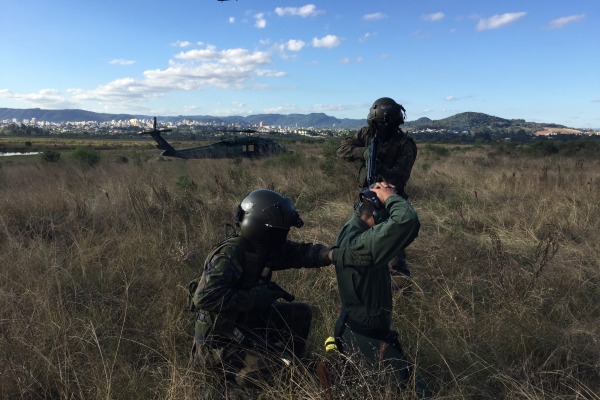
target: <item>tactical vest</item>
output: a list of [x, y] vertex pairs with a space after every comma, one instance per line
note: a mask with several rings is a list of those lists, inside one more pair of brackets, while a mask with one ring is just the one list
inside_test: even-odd
[[[386, 142], [380, 141], [377, 154], [379, 162], [384, 166], [389, 169], [399, 166], [400, 168], [401, 176], [388, 177], [378, 174], [377, 181], [384, 180], [395, 185], [398, 188], [403, 190], [410, 176], [417, 154], [417, 148], [413, 139], [406, 134], [402, 133], [396, 135]], [[362, 164], [357, 175], [359, 186], [366, 187], [367, 183], [366, 180], [367, 176], [366, 163], [366, 159]], [[370, 145], [370, 137], [366, 135], [364, 147], [368, 149]]]
[[[249, 251], [250, 245], [247, 240], [240, 236], [235, 235], [214, 246], [205, 261], [203, 271], [213, 267], [220, 257], [225, 257], [237, 270], [241, 276], [236, 285], [237, 290], [247, 290], [261, 283], [268, 283], [271, 279], [272, 273], [266, 262], [266, 256], [260, 257], [258, 253]], [[205, 340], [211, 334], [219, 334], [227, 336], [232, 334], [233, 325], [239, 318], [239, 312], [234, 311], [222, 312], [218, 314], [201, 310], [198, 306], [198, 288], [202, 277], [190, 282], [189, 288], [190, 296], [190, 311], [198, 313], [196, 324], [196, 340]], [[237, 257], [221, 252], [226, 247], [236, 248]]]

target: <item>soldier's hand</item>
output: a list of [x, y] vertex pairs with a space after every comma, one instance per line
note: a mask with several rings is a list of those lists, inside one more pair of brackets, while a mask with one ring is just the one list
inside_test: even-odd
[[282, 298], [286, 298], [289, 294], [282, 289], [277, 286], [265, 284], [253, 287], [250, 291], [254, 300], [254, 308], [268, 308], [272, 303], [278, 299]]
[[345, 266], [367, 267], [373, 264], [373, 257], [368, 248], [365, 247], [359, 244], [359, 245], [342, 248], [334, 247], [330, 252], [331, 258], [334, 263], [340, 262]]
[[396, 188], [394, 185], [386, 183], [387, 182], [378, 182], [371, 190], [376, 193], [377, 196], [384, 205], [390, 195], [396, 194]]
[[295, 297], [284, 289], [274, 282], [270, 282], [266, 284], [270, 289], [279, 293], [279, 295], [276, 299], [283, 299], [289, 302], [295, 301]]

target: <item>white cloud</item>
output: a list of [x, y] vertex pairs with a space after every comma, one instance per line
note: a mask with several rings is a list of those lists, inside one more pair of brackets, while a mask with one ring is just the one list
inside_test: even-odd
[[322, 10], [318, 10], [314, 4], [308, 4], [301, 7], [277, 7], [274, 12], [279, 16], [299, 16], [304, 18], [309, 17], [314, 17], [325, 12]]
[[364, 43], [371, 37], [376, 35], [376, 33], [367, 32], [364, 34], [358, 39], [359, 43]]
[[340, 63], [343, 64], [357, 64], [362, 62], [364, 58], [360, 57], [355, 58], [357, 59], [352, 60], [351, 58], [347, 57], [343, 57], [340, 59]]
[[45, 89], [36, 93], [16, 94], [7, 89], [0, 89], [0, 96], [26, 102], [38, 107], [51, 108], [80, 108], [93, 103], [95, 107], [109, 105], [113, 109], [140, 109], [143, 105], [143, 100], [159, 98], [171, 92], [184, 91], [197, 91], [212, 87], [233, 89], [264, 88], [264, 83], [257, 80], [264, 78], [276, 78], [284, 76], [285, 72], [269, 68], [272, 62], [270, 53], [263, 51], [252, 51], [242, 48], [218, 49], [214, 46], [207, 44], [203, 48], [191, 49], [177, 53], [164, 69], [146, 70], [140, 78], [125, 77], [102, 84], [93, 89], [69, 89], [62, 93], [56, 90]]
[[388, 16], [381, 12], [379, 12], [375, 13], [367, 14], [363, 16], [363, 20], [368, 21], [375, 21], [387, 18], [387, 17]]
[[191, 50], [177, 54], [174, 58], [196, 60], [209, 59], [217, 57], [218, 52], [215, 46], [211, 45], [207, 45], [205, 49], [197, 49]]
[[370, 106], [370, 104], [313, 104], [309, 111], [312, 112], [323, 112], [323, 113], [340, 111], [353, 110], [359, 109], [360, 110], [368, 109]]
[[188, 41], [180, 41], [178, 40], [172, 44], [172, 46], [177, 47], [181, 47], [181, 48], [185, 47], [189, 47], [192, 43]]
[[261, 112], [268, 113], [277, 113], [281, 114], [300, 113], [308, 113], [319, 112], [324, 113], [335, 112], [360, 109], [359, 110], [369, 109], [370, 104], [315, 104], [306, 106], [302, 106], [298, 104], [286, 104], [274, 107], [264, 108]]
[[209, 45], [203, 50], [192, 50], [178, 54], [174, 57], [185, 60], [190, 60], [213, 61], [221, 64], [250, 65], [258, 65], [270, 63], [270, 53], [259, 51], [251, 52], [247, 49], [239, 48], [227, 49], [219, 51], [213, 46]]
[[43, 89], [34, 93], [25, 93], [27, 94], [15, 93], [6, 89], [0, 89], [0, 97], [3, 97], [17, 100], [25, 102], [41, 108], [76, 108], [78, 104], [70, 100], [57, 90], [51, 89]]
[[114, 59], [110, 61], [109, 60], [109, 64], [118, 65], [131, 65], [135, 63], [136, 62], [132, 60], [118, 59]]
[[435, 12], [437, 13], [433, 13], [424, 15], [423, 14], [421, 18], [426, 21], [430, 21], [432, 22], [439, 21], [445, 18], [445, 14], [442, 12]]
[[140, 99], [162, 97], [166, 92], [201, 90], [208, 87], [231, 88], [243, 89], [254, 77], [281, 77], [285, 73], [260, 67], [271, 63], [270, 53], [258, 51], [253, 52], [242, 48], [238, 48], [219, 50], [214, 46], [207, 44], [205, 49], [195, 49], [180, 53], [175, 56], [176, 61], [170, 60], [168, 68], [144, 71], [142, 79], [124, 78], [115, 80], [89, 91], [81, 90], [73, 93], [73, 97], [79, 101], [92, 101], [130, 103]]
[[266, 27], [267, 23], [266, 19], [264, 18], [264, 14], [262, 13], [258, 13], [260, 14], [256, 14], [255, 17], [256, 22], [255, 23], [255, 27], [260, 28], [258, 29], [263, 29]]
[[304, 42], [305, 41], [292, 39], [287, 42], [285, 46], [287, 50], [297, 52], [303, 49], [306, 43]]
[[497, 29], [507, 25], [523, 17], [528, 13], [525, 12], [517, 12], [513, 13], [507, 13], [503, 14], [495, 15], [489, 18], [481, 18], [476, 26], [476, 30], [479, 31]]
[[236, 22], [235, 17], [229, 17], [228, 19], [228, 23], [233, 24]]
[[257, 76], [274, 77], [281, 77], [286, 75], [286, 73], [280, 71], [270, 70], [257, 69], [255, 72]]
[[471, 99], [473, 98], [473, 96], [469, 95], [461, 97], [451, 96], [453, 95], [449, 95], [444, 97], [444, 100], [450, 102], [455, 101], [459, 101]]
[[585, 14], [581, 14], [579, 15], [574, 15], [563, 17], [553, 20], [549, 23], [548, 23], [547, 27], [551, 29], [555, 29], [562, 28], [569, 24], [576, 22], [579, 22], [585, 19]]
[[341, 43], [341, 39], [338, 37], [334, 35], [327, 35], [321, 38], [313, 38], [312, 42], [312, 46], [316, 48], [333, 48], [339, 46]]

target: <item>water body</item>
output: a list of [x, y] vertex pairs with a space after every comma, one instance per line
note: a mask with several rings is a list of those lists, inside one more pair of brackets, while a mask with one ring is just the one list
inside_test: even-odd
[[40, 152], [0, 152], [0, 156], [18, 156], [29, 155], [33, 155], [40, 154]]

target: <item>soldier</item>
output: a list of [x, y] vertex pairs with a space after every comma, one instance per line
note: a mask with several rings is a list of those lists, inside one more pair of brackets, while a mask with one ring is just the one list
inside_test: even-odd
[[[332, 259], [347, 260], [360, 259], [360, 255], [348, 249], [333, 249], [321, 244], [301, 243], [287, 240], [289, 229], [302, 227], [303, 223], [291, 200], [271, 190], [260, 189], [251, 192], [243, 199], [236, 212], [236, 223], [242, 234], [232, 236], [214, 247], [206, 259], [201, 277], [190, 285], [190, 294], [192, 298], [192, 310], [197, 312], [192, 358], [195, 364], [201, 366], [212, 376], [214, 385], [207, 396], [216, 398], [230, 387], [252, 388], [257, 380], [269, 376], [275, 362], [281, 361], [286, 364], [303, 355], [312, 319], [311, 307], [307, 304], [293, 301], [293, 296], [271, 281], [273, 271], [304, 267], [314, 268], [329, 265]], [[372, 258], [368, 257], [361, 263], [369, 265]], [[276, 301], [284, 298], [287, 302]]]
[[[406, 199], [405, 187], [410, 177], [411, 171], [417, 156], [417, 147], [413, 139], [400, 129], [400, 125], [404, 123], [405, 113], [404, 107], [388, 97], [383, 97], [375, 101], [369, 111], [367, 119], [368, 126], [363, 127], [353, 136], [349, 136], [343, 139], [336, 155], [348, 161], [360, 161], [360, 166], [357, 173], [358, 185], [363, 188], [367, 187], [367, 172], [365, 167], [369, 154], [369, 147], [374, 134], [379, 140], [376, 165], [378, 182], [385, 182], [395, 186], [397, 193]], [[391, 260], [389, 265], [394, 279], [394, 285], [400, 287], [410, 284], [410, 270], [406, 260], [405, 252], [401, 251], [398, 255]], [[409, 282], [404, 282], [407, 277]]]
[[[408, 201], [396, 193], [394, 186], [387, 183], [376, 183], [373, 188], [362, 191], [357, 211], [344, 226], [337, 237], [336, 245], [341, 248], [349, 246], [360, 246], [371, 254], [373, 261], [368, 267], [356, 266], [351, 259], [335, 262], [337, 280], [342, 306], [342, 310], [337, 320], [334, 335], [338, 350], [350, 356], [359, 352], [370, 365], [391, 368], [398, 379], [405, 384], [411, 377], [411, 366], [406, 360], [399, 342], [397, 333], [391, 329], [392, 311], [392, 296], [390, 271], [387, 267], [389, 261], [397, 254], [398, 248], [406, 248], [417, 237], [420, 227], [418, 216]], [[430, 395], [425, 385], [417, 379], [416, 391], [420, 398]]]

